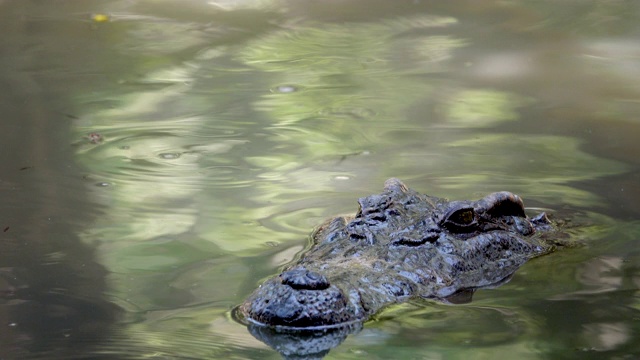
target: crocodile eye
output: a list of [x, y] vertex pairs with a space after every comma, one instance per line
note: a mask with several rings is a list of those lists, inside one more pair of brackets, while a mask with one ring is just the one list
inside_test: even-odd
[[476, 222], [476, 215], [473, 208], [461, 208], [459, 209], [455, 209], [446, 214], [442, 222], [442, 225], [451, 231], [458, 232], [465, 232], [471, 230], [475, 228]]
[[446, 221], [451, 223], [455, 223], [456, 225], [465, 226], [471, 225], [474, 221], [474, 212], [472, 208], [467, 208], [465, 209], [460, 209], [455, 211], [447, 217]]

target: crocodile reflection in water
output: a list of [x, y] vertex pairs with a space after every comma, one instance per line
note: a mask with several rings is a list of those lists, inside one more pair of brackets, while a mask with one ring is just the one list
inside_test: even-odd
[[298, 262], [290, 266], [279, 275], [264, 282], [237, 310], [252, 324], [284, 331], [328, 329], [361, 323], [387, 305], [418, 297], [444, 300], [464, 291], [501, 283], [529, 259], [552, 251], [554, 246], [542, 236], [551, 232], [552, 226], [544, 213], [532, 218], [526, 217], [522, 200], [518, 196], [508, 192], [493, 193], [477, 201], [452, 201], [420, 194], [406, 187], [400, 180], [392, 178], [386, 181], [383, 193], [358, 199], [360, 207], [354, 218], [337, 217], [327, 221], [312, 234], [313, 246]]

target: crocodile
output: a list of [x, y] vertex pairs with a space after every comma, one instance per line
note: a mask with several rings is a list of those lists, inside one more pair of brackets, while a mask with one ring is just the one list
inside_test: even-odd
[[521, 197], [509, 192], [496, 192], [476, 201], [452, 201], [422, 194], [410, 189], [400, 180], [393, 178], [386, 181], [383, 192], [359, 199], [359, 209], [354, 217], [340, 216], [327, 220], [311, 234], [312, 246], [300, 260], [284, 269], [280, 274], [267, 280], [238, 307], [239, 312], [250, 324], [283, 330], [324, 330], [362, 323], [388, 305], [403, 302], [413, 298], [424, 298], [446, 301], [479, 288], [499, 285], [509, 280], [513, 273], [529, 259], [554, 251], [555, 245], [548, 235], [553, 233], [554, 226], [544, 212], [534, 217], [527, 217]]

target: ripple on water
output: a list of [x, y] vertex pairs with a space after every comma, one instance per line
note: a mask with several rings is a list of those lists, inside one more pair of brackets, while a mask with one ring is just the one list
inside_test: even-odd
[[352, 177], [349, 175], [337, 175], [333, 177], [334, 180], [341, 181], [347, 181], [351, 179]]
[[119, 327], [111, 331], [109, 340], [96, 342], [94, 353], [95, 358], [114, 358], [141, 359], [145, 358], [162, 359], [187, 359], [260, 358], [264, 356], [264, 350], [267, 346], [254, 338], [247, 332], [246, 327], [227, 318], [226, 309], [216, 306], [208, 305], [209, 309], [198, 308], [148, 312], [145, 320]]
[[301, 86], [291, 85], [280, 85], [275, 87], [270, 90], [273, 93], [290, 93], [297, 92], [301, 90]]
[[157, 156], [161, 159], [167, 160], [171, 160], [180, 158], [181, 154], [179, 153], [161, 153]]
[[348, 118], [356, 120], [363, 120], [371, 118], [377, 115], [377, 112], [373, 109], [361, 107], [334, 107], [332, 108], [325, 108], [319, 112], [320, 115], [333, 117]]
[[425, 349], [436, 347], [459, 347], [463, 344], [469, 346], [468, 350], [477, 352], [481, 348], [486, 347], [487, 351], [498, 353], [512, 347], [518, 348], [528, 341], [528, 336], [539, 327], [534, 318], [523, 310], [516, 307], [494, 306], [474, 301], [470, 304], [454, 306], [433, 302], [426, 306], [422, 303], [409, 303], [388, 308], [376, 316], [377, 321], [380, 325], [355, 335], [346, 342], [366, 343], [370, 341], [371, 336], [370, 332], [376, 332], [376, 338], [393, 337], [397, 339], [410, 339], [412, 344], [418, 344]]

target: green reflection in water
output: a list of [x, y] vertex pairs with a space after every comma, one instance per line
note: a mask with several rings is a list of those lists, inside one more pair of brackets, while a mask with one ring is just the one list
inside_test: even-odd
[[516, 109], [533, 101], [509, 93], [492, 90], [463, 90], [451, 98], [447, 106], [448, 118], [450, 121], [447, 125], [457, 125], [463, 127], [484, 127], [491, 126], [497, 123], [507, 121], [516, 120], [520, 117]]
[[[368, 194], [360, 185], [376, 183], [378, 191], [387, 176], [402, 177], [415, 190], [462, 199], [483, 196], [486, 192], [506, 189], [529, 195], [548, 204], [590, 207], [601, 202], [593, 194], [574, 188], [569, 183], [622, 172], [623, 165], [585, 153], [576, 139], [554, 136], [499, 133], [492, 130], [502, 122], [517, 120], [518, 108], [533, 101], [520, 96], [489, 89], [450, 88], [428, 76], [447, 71], [447, 61], [466, 41], [450, 36], [432, 35], [424, 29], [454, 25], [454, 18], [418, 17], [373, 23], [335, 25], [310, 24], [290, 30], [275, 31], [246, 44], [235, 54], [233, 48], [205, 49], [193, 55], [194, 60], [138, 79], [124, 96], [95, 97], [93, 104], [111, 103], [113, 108], [90, 112], [77, 121], [78, 136], [97, 131], [106, 138], [102, 144], [77, 143], [78, 161], [90, 172], [86, 180], [105, 212], [83, 236], [88, 242], [99, 243], [102, 262], [113, 272], [111, 278], [116, 296], [131, 313], [139, 311], [146, 321], [131, 326], [131, 334], [171, 355], [176, 347], [185, 354], [212, 355], [202, 340], [215, 333], [218, 345], [226, 338], [248, 347], [265, 348], [248, 336], [244, 328], [222, 317], [224, 312], [257, 285], [246, 277], [259, 278], [294, 258], [304, 242], [305, 235], [330, 212], [356, 211], [356, 197]], [[427, 308], [414, 320], [399, 315], [397, 328], [385, 321], [385, 332], [420, 329], [406, 338], [443, 344], [434, 354], [445, 353], [472, 336], [461, 323], [470, 315], [479, 321], [472, 328], [481, 344], [517, 353], [529, 353], [519, 333], [513, 336], [511, 320], [527, 322], [523, 335], [539, 327], [523, 313], [506, 316], [503, 308], [459, 309], [438, 320], [438, 313]], [[442, 114], [410, 115], [411, 109], [432, 98], [439, 99]], [[404, 346], [413, 357], [417, 350], [408, 342], [390, 346], [375, 349], [395, 357]], [[225, 50], [246, 66], [223, 67]], [[496, 314], [502, 315], [501, 322], [481, 321]], [[355, 336], [350, 341], [362, 350], [361, 337]], [[197, 309], [205, 300], [216, 303], [205, 309]], [[186, 344], [192, 336], [199, 340], [194, 348]], [[262, 253], [259, 263], [247, 257]], [[489, 323], [498, 327], [488, 331]]]
[[282, 150], [307, 159], [329, 154], [342, 154], [360, 150], [374, 139], [362, 127], [370, 125], [397, 127], [406, 119], [405, 112], [409, 106], [433, 92], [436, 83], [416, 76], [442, 71], [441, 62], [449, 58], [454, 50], [463, 46], [465, 41], [449, 36], [436, 36], [423, 32], [427, 29], [450, 26], [456, 22], [453, 18], [423, 16], [414, 18], [402, 18], [387, 22], [337, 25], [320, 24], [274, 32], [251, 43], [237, 57], [245, 63], [268, 73], [273, 80], [275, 92], [263, 96], [253, 105], [257, 111], [267, 114], [272, 121], [270, 128], [273, 141], [285, 142], [296, 147], [298, 151]]
[[[627, 167], [617, 162], [593, 156], [581, 150], [581, 144], [577, 139], [555, 136], [535, 136], [504, 134], [485, 134], [481, 137], [452, 141], [449, 145], [450, 153], [455, 154], [455, 159], [449, 159], [456, 165], [447, 169], [453, 178], [449, 186], [461, 186], [460, 182], [470, 182], [485, 187], [493, 187], [505, 184], [519, 193], [534, 194], [537, 199], [542, 199], [550, 204], [569, 204], [582, 207], [592, 207], [600, 202], [594, 194], [570, 186], [571, 182], [591, 179], [624, 171]], [[483, 164], [481, 172], [469, 173], [464, 169], [478, 169], [477, 163]], [[496, 179], [496, 174], [501, 174], [501, 170], [508, 169], [502, 179]], [[462, 177], [457, 179], [455, 173]]]
[[249, 44], [238, 56], [248, 64], [269, 71], [283, 71], [302, 74], [307, 73], [311, 75], [324, 74], [354, 74], [367, 73], [373, 75], [377, 72], [386, 73], [387, 63], [393, 56], [394, 37], [414, 35], [423, 41], [416, 47], [434, 61], [447, 57], [446, 55], [432, 56], [428, 54], [449, 54], [452, 49], [463, 45], [462, 41], [444, 36], [435, 37], [427, 35], [418, 35], [420, 30], [453, 25], [457, 22], [453, 17], [420, 16], [413, 18], [402, 18], [374, 23], [366, 23], [337, 25], [317, 23], [308, 23], [292, 30], [285, 30], [274, 32]]
[[[363, 332], [352, 336], [345, 341], [344, 347], [358, 347], [375, 358], [409, 358], [417, 355], [453, 358], [492, 359], [507, 352], [516, 358], [536, 359], [538, 355], [532, 355], [530, 347], [535, 344], [534, 340], [540, 324], [532, 315], [520, 309], [486, 303], [450, 306], [432, 302], [424, 303], [417, 301], [412, 304], [404, 304], [388, 308], [380, 314], [375, 322], [370, 322]], [[334, 350], [336, 354], [343, 349], [339, 348]]]

